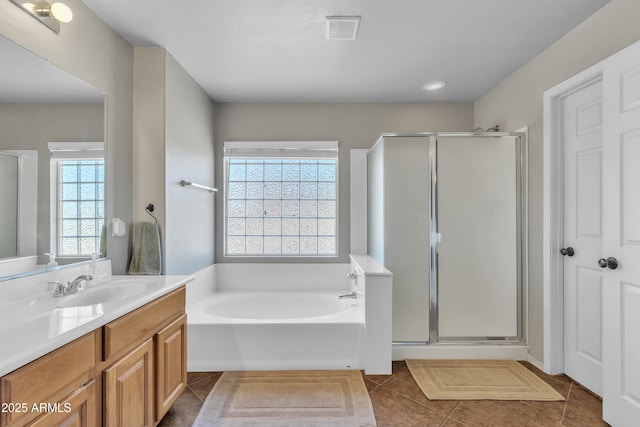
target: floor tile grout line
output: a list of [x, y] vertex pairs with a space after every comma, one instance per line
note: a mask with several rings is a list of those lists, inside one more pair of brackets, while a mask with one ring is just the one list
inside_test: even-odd
[[454, 413], [462, 403], [462, 401], [459, 401], [458, 403], [453, 409], [447, 416], [444, 421], [440, 424], [441, 426], [445, 424], [448, 420], [452, 420], [466, 427], [468, 427], [467, 424], [451, 416], [454, 414]]
[[372, 389], [368, 390], [368, 392], [369, 394], [375, 390], [376, 390], [382, 385], [380, 384], [376, 384]]
[[[530, 401], [520, 401], [521, 404], [524, 404], [530, 407], [540, 411], [544, 413], [546, 413], [545, 409], [538, 407], [528, 402]], [[559, 426], [562, 420], [562, 413], [558, 422], [558, 424]], [[552, 401], [537, 401], [540, 402], [554, 402]], [[564, 404], [563, 408], [565, 407], [566, 407], [566, 398]], [[564, 413], [564, 409], [563, 409], [563, 413]]]
[[[449, 415], [445, 412], [438, 409], [432, 408], [400, 392], [389, 389], [386, 390], [409, 401], [419, 405], [420, 406], [432, 410], [437, 413], [444, 415], [446, 417], [443, 423], [447, 419]], [[382, 387], [387, 381], [391, 379], [390, 377], [378, 385], [377, 385], [372, 389], [368, 391], [370, 395], [370, 393], [377, 389]], [[462, 402], [458, 402], [456, 407]]]
[[204, 399], [190, 386], [192, 385], [187, 385], [187, 387], [198, 399], [204, 403]]
[[224, 372], [215, 372], [210, 375], [206, 377], [200, 379], [194, 382], [190, 383], [187, 384], [190, 386], [195, 385], [202, 382], [206, 380], [210, 380], [212, 378], [216, 376], [218, 376], [218, 380], [223, 373]]
[[[376, 383], [375, 381], [369, 380], [371, 382], [375, 384], [375, 386], [371, 389], [367, 391], [370, 393], [379, 388], [389, 380], [391, 379], [391, 376], [388, 376], [390, 377], [386, 379], [380, 383]], [[363, 378], [364, 380], [364, 377]]]
[[568, 404], [571, 397], [571, 393], [573, 389], [574, 384], [573, 380], [570, 385], [569, 389], [563, 410], [560, 420], [560, 424], [558, 425], [562, 425], [563, 423]]
[[215, 375], [222, 374], [217, 372], [213, 372], [208, 375], [195, 381], [190, 383], [188, 381], [188, 385], [193, 385], [205, 380], [207, 380], [215, 376]]

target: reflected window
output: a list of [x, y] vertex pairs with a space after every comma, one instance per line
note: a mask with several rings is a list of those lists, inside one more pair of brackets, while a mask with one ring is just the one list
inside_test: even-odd
[[337, 142], [327, 143], [319, 142], [297, 143], [233, 143], [225, 142], [225, 256], [337, 256]]
[[102, 150], [81, 149], [80, 145], [74, 150], [52, 150], [52, 191], [55, 196], [55, 206], [52, 206], [52, 223], [55, 236], [52, 240], [58, 256], [78, 256], [82, 257], [101, 252], [101, 238], [105, 215], [105, 206], [104, 161]]

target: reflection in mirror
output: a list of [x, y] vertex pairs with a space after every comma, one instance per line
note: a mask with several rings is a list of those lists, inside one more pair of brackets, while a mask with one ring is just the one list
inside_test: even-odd
[[0, 151], [0, 200], [2, 201], [0, 205], [0, 217], [2, 220], [0, 223], [0, 258], [16, 256], [18, 252], [18, 165], [19, 160], [18, 156]]
[[57, 254], [55, 262], [61, 265], [89, 260], [92, 254], [106, 251], [106, 247], [100, 241], [105, 212], [104, 187], [104, 95], [91, 86], [5, 38], [0, 37], [0, 54], [2, 65], [0, 69], [0, 281], [7, 276], [31, 271], [38, 272], [47, 267], [49, 260], [45, 253]]

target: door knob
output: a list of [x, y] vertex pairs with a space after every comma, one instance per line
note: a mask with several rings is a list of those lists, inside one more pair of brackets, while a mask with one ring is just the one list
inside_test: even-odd
[[614, 270], [618, 267], [618, 262], [616, 258], [614, 257], [610, 257], [606, 259], [602, 258], [598, 260], [598, 265], [602, 268], [608, 268]]
[[560, 251], [561, 255], [566, 256], [572, 257], [575, 253], [574, 249], [572, 247], [568, 247], [566, 248], [562, 248]]

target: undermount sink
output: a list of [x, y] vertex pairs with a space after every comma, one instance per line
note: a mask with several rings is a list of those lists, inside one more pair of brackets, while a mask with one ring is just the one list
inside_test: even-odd
[[127, 299], [143, 293], [156, 286], [155, 282], [147, 280], [121, 280], [115, 281], [89, 288], [74, 294], [56, 298], [56, 306], [62, 308], [73, 307], [106, 303]]

